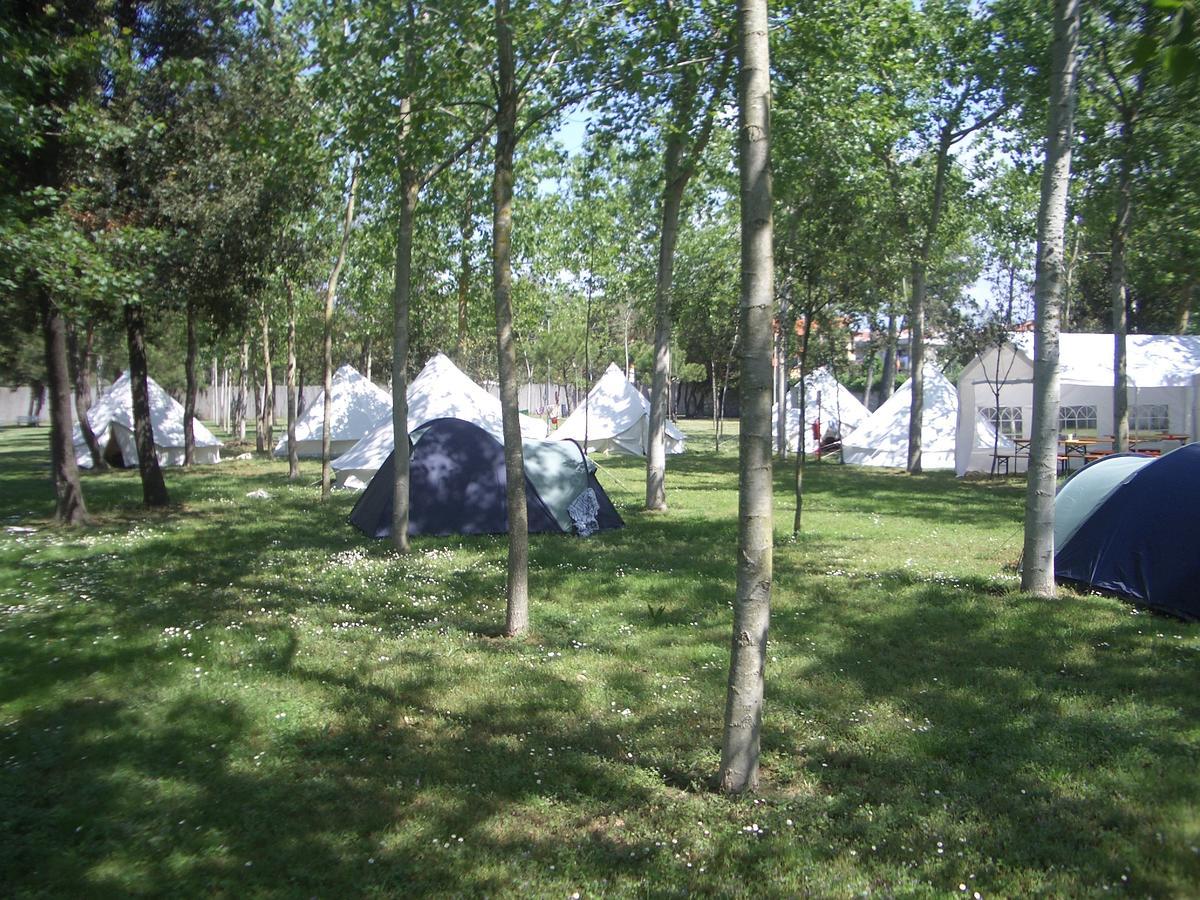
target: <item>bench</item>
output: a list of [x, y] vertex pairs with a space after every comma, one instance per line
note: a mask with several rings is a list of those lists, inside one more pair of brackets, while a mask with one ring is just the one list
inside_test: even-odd
[[35, 427], [40, 426], [40, 418], [36, 416], [18, 416], [15, 423], [19, 426], [28, 427]]

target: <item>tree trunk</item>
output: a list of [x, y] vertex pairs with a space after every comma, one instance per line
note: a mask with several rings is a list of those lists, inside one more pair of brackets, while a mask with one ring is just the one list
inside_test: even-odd
[[1080, 17], [1079, 0], [1055, 0], [1051, 69], [1051, 89], [1044, 168], [1042, 178], [1035, 280], [1035, 345], [1033, 415], [1026, 496], [1021, 590], [1045, 596], [1054, 596], [1054, 503], [1056, 482], [1059, 391], [1058, 372], [1059, 350], [1059, 312], [1065, 280], [1064, 233], [1072, 149], [1074, 104], [1076, 95]]
[[949, 154], [953, 139], [953, 119], [943, 124], [937, 152], [934, 189], [927, 230], [912, 268], [912, 299], [909, 318], [911, 379], [911, 398], [907, 471], [912, 474], [921, 473], [923, 402], [924, 337], [927, 269], [935, 242], [945, 201], [945, 186], [949, 164]]
[[767, 7], [766, 0], [740, 0], [741, 71], [739, 81], [740, 128], [739, 133], [742, 253], [741, 304], [743, 343], [741, 383], [742, 425], [739, 443], [739, 543], [737, 559], [737, 588], [719, 781], [722, 792], [737, 793], [757, 790], [761, 724], [773, 564], [771, 416], [771, 311], [774, 289], [769, 138], [770, 93]]
[[90, 454], [94, 471], [107, 471], [109, 466], [88, 419], [88, 411], [91, 405], [91, 394], [88, 372], [90, 365], [94, 335], [93, 327], [89, 325], [86, 329], [83, 342], [81, 347], [74, 329], [68, 330], [70, 359], [73, 369], [74, 395], [75, 409], [81, 432]]
[[233, 402], [232, 430], [239, 441], [244, 441], [246, 436], [246, 418], [248, 406], [247, 399], [248, 393], [249, 343], [248, 338], [243, 337], [240, 348], [239, 361], [239, 375], [236, 394]]
[[407, 167], [401, 172], [401, 192], [400, 225], [396, 244], [393, 299], [393, 353], [392, 370], [394, 458], [392, 537], [397, 552], [409, 552], [409, 447], [407, 393], [407, 372], [409, 345], [409, 324], [411, 300], [413, 220], [419, 197], [420, 183], [415, 173]]
[[196, 374], [197, 345], [195, 305], [188, 301], [186, 309], [185, 396], [184, 433], [184, 467], [191, 466], [194, 462], [195, 439], [194, 420], [196, 412], [197, 379]]
[[719, 442], [723, 434], [723, 427], [725, 416], [725, 402], [729, 383], [731, 379], [732, 362], [738, 350], [740, 341], [740, 324], [735, 329], [729, 353], [727, 357], [720, 392], [720, 413], [717, 423], [717, 448], [719, 452]]
[[872, 402], [871, 397], [873, 385], [873, 370], [875, 355], [874, 345], [868, 351], [864, 366], [865, 372], [865, 379], [863, 397], [863, 403], [869, 412], [872, 408]]
[[[896, 375], [896, 368], [899, 324], [895, 313], [889, 312], [888, 317], [888, 327], [883, 356], [883, 371], [880, 386], [880, 400], [878, 405], [881, 405], [894, 394]], [[901, 284], [902, 292], [906, 293], [906, 285]]]
[[264, 449], [268, 452], [273, 451], [274, 399], [275, 392], [273, 378], [273, 365], [271, 352], [269, 312], [265, 300], [261, 316], [262, 338], [263, 380], [263, 403], [260, 415], [261, 417]]
[[665, 442], [665, 428], [669, 403], [671, 319], [670, 300], [675, 248], [678, 237], [678, 222], [683, 193], [687, 182], [687, 174], [676, 174], [679, 158], [682, 154], [682, 138], [674, 137], [668, 140], [667, 161], [667, 183], [662, 196], [660, 241], [655, 293], [655, 339], [648, 428], [647, 471], [645, 509], [666, 511], [665, 480], [666, 457]]
[[169, 497], [161, 469], [156, 454], [148, 392], [148, 370], [145, 349], [145, 331], [143, 307], [138, 303], [127, 303], [124, 308], [124, 315], [130, 362], [129, 366], [134, 424], [134, 436], [143, 491], [143, 503], [149, 507], [168, 506]]
[[296, 317], [294, 287], [290, 278], [285, 275], [285, 285], [287, 301], [287, 326], [286, 341], [287, 363], [285, 376], [287, 388], [287, 433], [288, 479], [295, 482], [300, 476], [296, 430], [298, 411], [296, 338]]
[[717, 361], [714, 355], [709, 364], [712, 408], [712, 418], [714, 429], [714, 452], [719, 454], [720, 448], [719, 419], [718, 390]]
[[[689, 150], [686, 145], [697, 111], [701, 74], [695, 69], [687, 69], [673, 88], [671, 99], [672, 127], [669, 131], [664, 156], [664, 186], [661, 201], [660, 241], [655, 290], [655, 339], [648, 430], [646, 493], [646, 510], [667, 510], [665, 487], [666, 451], [666, 424], [670, 403], [670, 382], [671, 302], [674, 259], [678, 237], [680, 211], [684, 192], [710, 137], [716, 110], [721, 99], [730, 70], [731, 56], [726, 52], [713, 85], [713, 93], [702, 113], [700, 126]], [[670, 28], [677, 29], [678, 23], [670, 18]]]
[[775, 334], [774, 356], [775, 360], [775, 394], [778, 413], [776, 427], [777, 455], [781, 461], [787, 458], [787, 399], [788, 383], [786, 359], [787, 341], [787, 320], [788, 310], [787, 293], [785, 289], [780, 294], [779, 302], [778, 325]]
[[521, 435], [518, 416], [517, 361], [513, 335], [511, 293], [511, 249], [514, 164], [518, 102], [512, 32], [507, 0], [495, 0], [495, 24], [497, 44], [497, 114], [493, 191], [493, 282], [497, 331], [498, 362], [506, 470], [509, 544], [508, 551], [506, 636], [516, 636], [527, 630], [529, 622], [528, 595], [528, 526]]
[[455, 349], [455, 358], [459, 365], [463, 365], [466, 350], [469, 291], [471, 272], [470, 243], [473, 232], [473, 197], [468, 188], [466, 201], [460, 221], [460, 243], [457, 285], [457, 329]]
[[808, 373], [808, 360], [813, 318], [815, 314], [810, 291], [805, 316], [806, 325], [801, 343], [799, 357], [800, 362], [798, 444], [796, 454], [794, 472], [794, 505], [793, 536], [800, 535], [802, 528], [803, 495], [808, 427], [807, 426], [807, 394], [806, 381]]
[[906, 468], [910, 474], [919, 474], [922, 470], [921, 458], [922, 452], [924, 330], [925, 284], [925, 266], [918, 260], [912, 266], [912, 303], [909, 315], [910, 347], [910, 408], [907, 463]]
[[57, 524], [72, 525], [88, 524], [89, 518], [82, 491], [72, 438], [71, 393], [71, 380], [69, 371], [66, 322], [46, 288], [39, 287], [42, 318], [46, 370], [50, 388], [50, 431], [52, 476], [56, 500], [54, 520]]
[[355, 163], [352, 168], [349, 188], [338, 255], [327, 283], [324, 310], [323, 347], [323, 377], [324, 395], [322, 441], [321, 495], [323, 500], [329, 497], [331, 489], [331, 439], [332, 417], [332, 327], [337, 285], [345, 260], [350, 232], [354, 217], [354, 212], [359, 180], [359, 168]]
[[1110, 290], [1114, 343], [1113, 448], [1117, 452], [1129, 452], [1128, 386], [1126, 338], [1128, 331], [1127, 247], [1132, 225], [1132, 144], [1134, 136], [1134, 116], [1125, 113], [1121, 127], [1122, 154], [1118, 184], [1116, 217], [1112, 236], [1110, 270], [1111, 283]]

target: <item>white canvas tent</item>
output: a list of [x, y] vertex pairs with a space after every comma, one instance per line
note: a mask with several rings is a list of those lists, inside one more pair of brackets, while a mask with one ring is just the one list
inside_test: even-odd
[[[648, 448], [649, 402], [628, 380], [616, 363], [610, 363], [604, 374], [588, 394], [586, 398], [552, 435], [556, 440], [574, 440], [582, 446], [586, 436], [588, 453], [605, 451], [645, 457]], [[685, 449], [685, 435], [671, 422], [667, 420], [665, 438], [666, 452], [670, 454], [682, 453]]]
[[[133, 430], [132, 394], [129, 373], [125, 372], [102, 394], [88, 411], [87, 417], [104, 455], [112, 464], [131, 467], [139, 464]], [[165, 392], [152, 378], [147, 378], [147, 389], [156, 455], [161, 466], [183, 465], [185, 408]], [[219, 463], [221, 442], [197, 419], [193, 420], [195, 445], [194, 460], [197, 464]], [[77, 463], [82, 468], [92, 468], [93, 462], [80, 427], [77, 423], [72, 434]]]
[[[1128, 398], [1131, 430], [1163, 431], [1196, 437], [1200, 379], [1200, 336], [1128, 335], [1127, 344]], [[1009, 341], [978, 356], [964, 368], [958, 383], [959, 411], [956, 472], [990, 471], [992, 457], [991, 444], [981, 447], [969, 437], [989, 410], [999, 407], [1016, 437], [1029, 437], [1032, 423], [1033, 368], [1033, 334], [1024, 333], [1011, 336]], [[1112, 433], [1114, 388], [1114, 337], [1110, 334], [1061, 333], [1060, 338], [1060, 410], [1068, 417], [1066, 430], [1106, 435]]]
[[[406, 392], [408, 408], [407, 428], [410, 434], [429, 421], [440, 418], [455, 418], [471, 422], [485, 429], [499, 440], [503, 440], [501, 401], [478, 385], [443, 354], [438, 353], [428, 361]], [[390, 398], [386, 415], [377, 418], [366, 433], [333, 462], [337, 486], [362, 489], [395, 448]], [[528, 439], [544, 438], [547, 430], [541, 420], [521, 414], [520, 418], [522, 435]]]
[[[817, 449], [810, 435], [814, 422], [818, 423], [823, 435], [826, 428], [832, 425], [844, 438], [870, 416], [870, 412], [856, 396], [836, 379], [826, 366], [807, 374], [804, 380], [805, 394], [805, 435], [806, 449], [810, 451]], [[792, 452], [797, 452], [800, 429], [800, 385], [796, 384], [787, 393], [786, 398], [788, 450]], [[778, 403], [773, 408], [773, 443], [777, 450], [777, 442], [775, 438], [778, 420]]]
[[[911, 379], [904, 384], [850, 435], [843, 439], [843, 459], [847, 464], [901, 468], [907, 467], [911, 395]], [[955, 451], [958, 396], [954, 385], [934, 366], [926, 365], [924, 372], [922, 431], [922, 467], [924, 471], [954, 469]], [[995, 434], [991, 426], [981, 420], [973, 438], [983, 446], [990, 447]], [[1000, 444], [1011, 452], [1012, 443], [1002, 439]]]
[[[350, 365], [343, 365], [333, 375], [331, 387], [331, 456], [335, 458], [349, 449], [366, 434], [381, 417], [390, 416], [392, 403], [390, 393], [371, 382]], [[304, 458], [320, 458], [322, 453], [324, 406], [323, 390], [296, 423], [296, 437], [299, 457]], [[274, 457], [284, 457], [288, 454], [286, 432], [273, 449]]]

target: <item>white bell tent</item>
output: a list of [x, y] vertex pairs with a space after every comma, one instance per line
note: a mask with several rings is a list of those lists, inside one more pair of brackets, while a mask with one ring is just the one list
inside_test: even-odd
[[[628, 380], [620, 368], [611, 362], [605, 372], [583, 401], [552, 435], [555, 440], [574, 440], [582, 446], [586, 438], [588, 453], [604, 451], [645, 457], [648, 448], [649, 402]], [[665, 440], [667, 454], [684, 453], [686, 438], [672, 422], [666, 421]]]
[[[805, 441], [807, 451], [817, 449], [810, 433], [814, 423], [818, 423], [822, 433], [831, 425], [844, 438], [870, 416], [870, 412], [856, 396], [836, 379], [826, 366], [809, 373], [804, 379], [805, 395]], [[792, 452], [797, 452], [800, 427], [800, 384], [790, 388], [786, 396], [788, 449]], [[773, 408], [773, 444], [777, 445], [775, 438], [778, 419], [778, 403]]]
[[[408, 419], [407, 424], [409, 434], [431, 420], [441, 418], [457, 418], [477, 425], [503, 441], [501, 401], [477, 384], [442, 353], [436, 353], [407, 388]], [[333, 462], [337, 486], [362, 489], [394, 449], [394, 432], [390, 401], [387, 414], [376, 419], [366, 433]], [[546, 429], [542, 420], [521, 414], [520, 419], [522, 435], [528, 439], [545, 438]]]
[[[372, 382], [347, 363], [333, 374], [331, 389], [331, 457], [337, 457], [349, 449], [365, 435], [380, 418], [391, 414], [391, 394]], [[322, 452], [324, 413], [324, 390], [296, 421], [296, 436], [298, 455], [302, 458], [321, 458]], [[275, 457], [287, 457], [287, 437], [286, 432], [276, 445], [273, 452]]]
[[[843, 439], [843, 459], [847, 464], [900, 468], [907, 467], [911, 400], [911, 378], [851, 434]], [[954, 386], [935, 366], [927, 364], [924, 369], [921, 466], [923, 471], [954, 469], [955, 453], [958, 395]], [[974, 439], [984, 446], [991, 447], [994, 433], [990, 425], [980, 419]], [[1001, 438], [1001, 446], [1011, 451], [1012, 443]]]
[[[1000, 421], [1003, 433], [1027, 439], [1031, 434], [1033, 397], [1033, 334], [1023, 333], [1011, 336], [1007, 342], [976, 357], [964, 368], [958, 383], [959, 410], [956, 473], [989, 472], [992, 461], [991, 443], [981, 446], [970, 438], [980, 422]], [[1128, 335], [1126, 344], [1130, 430], [1136, 432], [1173, 433], [1196, 438], [1195, 426], [1200, 419], [1200, 336]], [[1061, 431], [1100, 436], [1112, 434], [1114, 389], [1114, 338], [1113, 334], [1061, 333], [1060, 344], [1059, 382], [1060, 386], [1059, 422]], [[1020, 470], [1024, 470], [1024, 459], [1019, 459]]]
[[[131, 384], [129, 374], [125, 372], [102, 394], [88, 411], [87, 417], [105, 458], [113, 465], [132, 467], [139, 463], [134, 433]], [[184, 436], [185, 408], [148, 376], [147, 389], [156, 455], [161, 466], [178, 466], [184, 463]], [[219, 463], [222, 443], [197, 419], [193, 419], [194, 442], [194, 461], [199, 464]], [[77, 423], [72, 434], [77, 464], [83, 468], [92, 468], [93, 462], [80, 427]]]

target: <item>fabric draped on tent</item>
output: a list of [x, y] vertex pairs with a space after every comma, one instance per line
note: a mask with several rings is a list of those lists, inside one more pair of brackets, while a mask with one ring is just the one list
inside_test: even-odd
[[[331, 387], [331, 457], [336, 458], [354, 446], [382, 416], [390, 416], [392, 403], [390, 394], [366, 378], [350, 365], [343, 365], [333, 375]], [[299, 456], [303, 458], [321, 458], [322, 452], [325, 395], [322, 390], [296, 423], [296, 438]], [[280, 458], [288, 455], [286, 433], [275, 446], [273, 455]]]
[[[416, 431], [410, 463], [409, 535], [484, 534], [506, 533], [508, 525], [504, 445], [485, 429], [464, 420], [448, 418], [432, 421]], [[624, 524], [594, 474], [594, 466], [573, 443], [538, 440], [523, 441], [529, 532], [534, 533], [581, 533], [618, 528]], [[391, 535], [394, 454], [390, 454], [352, 509], [349, 521], [370, 537], [383, 538]], [[594, 522], [577, 524], [572, 512], [581, 496], [593, 500]]]
[[[426, 364], [419, 374], [409, 385], [406, 393], [408, 409], [407, 427], [410, 435], [428, 422], [441, 418], [455, 418], [475, 424], [492, 434], [499, 440], [503, 440], [501, 401], [478, 385], [443, 354], [437, 353]], [[389, 399], [387, 414], [377, 419], [359, 440], [332, 462], [337, 486], [361, 489], [377, 472], [394, 449], [394, 430]], [[520, 414], [522, 436], [526, 438], [545, 438], [545, 425], [538, 419]]]
[[[847, 464], [901, 468], [907, 467], [909, 425], [911, 405], [911, 379], [900, 388], [850, 435], [843, 439], [843, 459]], [[935, 366], [927, 365], [924, 370], [922, 430], [922, 469], [926, 471], [953, 469], [955, 464], [956, 427], [958, 396], [954, 386]], [[980, 420], [976, 425], [974, 439], [989, 448], [996, 436], [990, 425]], [[1000, 444], [1011, 451], [1012, 443], [1001, 437]]]
[[[976, 421], [995, 409], [1003, 410], [1011, 435], [1028, 438], [1032, 424], [1034, 335], [1022, 332], [977, 356], [963, 370], [958, 382], [959, 411], [955, 469], [960, 474], [989, 471], [992, 463], [991, 443], [980, 445], [972, 439]], [[1128, 397], [1131, 429], [1185, 434], [1196, 438], [1195, 426], [1200, 419], [1200, 336], [1156, 335], [1128, 335], [1127, 340]], [[1093, 425], [1072, 429], [1106, 434], [1112, 431], [1114, 383], [1113, 364], [1115, 344], [1113, 334], [1060, 333], [1060, 408], [1071, 422], [1087, 421]]]
[[[648, 448], [649, 402], [628, 380], [616, 363], [610, 363], [604, 374], [588, 394], [585, 399], [551, 436], [554, 440], [571, 440], [582, 444], [586, 437], [588, 453], [612, 452], [645, 457]], [[684, 453], [686, 438], [673, 422], [667, 421], [665, 440], [667, 454]]]
[[[854, 394], [836, 379], [826, 366], [807, 374], [804, 379], [805, 442], [807, 451], [816, 449], [811, 436], [814, 423], [818, 423], [822, 434], [830, 427], [843, 438], [854, 430], [871, 415], [869, 410]], [[797, 452], [799, 445], [800, 423], [800, 385], [796, 384], [786, 393], [787, 437], [789, 452]], [[777, 432], [779, 405], [775, 404], [772, 410], [772, 437], [774, 448], [778, 449], [776, 436]]]
[[[106, 459], [113, 465], [131, 467], [139, 463], [134, 433], [131, 384], [128, 372], [124, 372], [97, 400], [87, 412], [88, 420]], [[170, 396], [153, 379], [147, 377], [147, 389], [156, 455], [161, 466], [178, 466], [184, 463], [185, 408]], [[194, 461], [199, 464], [220, 463], [220, 449], [223, 445], [201, 421], [193, 418], [193, 429], [195, 444]], [[84, 468], [92, 468], [93, 462], [80, 427], [77, 423], [72, 434], [77, 464]]]
[[[1195, 509], [1200, 508], [1200, 444], [1189, 444], [1156, 458], [1119, 455], [1103, 458], [1078, 472], [1060, 491], [1055, 504], [1056, 526], [1055, 575], [1059, 581], [1118, 595], [1141, 605], [1190, 620], [1200, 620], [1200, 555], [1196, 551]], [[1060, 510], [1064, 520], [1062, 545], [1058, 544]]]

